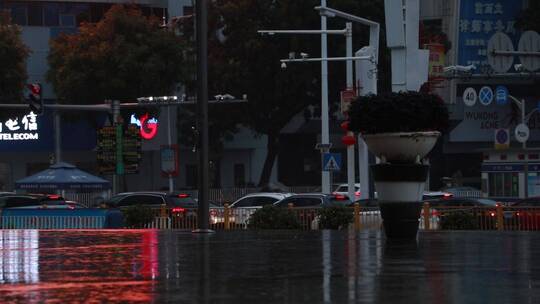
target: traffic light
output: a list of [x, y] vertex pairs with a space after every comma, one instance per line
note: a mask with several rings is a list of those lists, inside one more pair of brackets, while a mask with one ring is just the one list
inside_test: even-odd
[[29, 97], [29, 104], [30, 110], [36, 114], [42, 114], [43, 112], [42, 95], [42, 89], [41, 84], [37, 83], [31, 83], [33, 84], [28, 84], [27, 86], [30, 92]]

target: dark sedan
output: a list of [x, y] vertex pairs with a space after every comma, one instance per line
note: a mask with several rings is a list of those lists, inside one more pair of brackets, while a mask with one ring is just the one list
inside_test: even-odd
[[293, 207], [318, 207], [333, 206], [337, 205], [346, 206], [350, 204], [350, 200], [346, 197], [341, 195], [325, 194], [319, 193], [306, 193], [304, 194], [296, 194], [285, 198], [275, 203], [274, 202], [274, 206], [283, 207], [288, 207], [291, 203]]

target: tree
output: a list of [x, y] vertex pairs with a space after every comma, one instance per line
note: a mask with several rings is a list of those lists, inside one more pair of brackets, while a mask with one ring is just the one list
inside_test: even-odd
[[185, 49], [186, 41], [172, 32], [162, 29], [157, 18], [148, 18], [142, 15], [140, 10], [133, 6], [115, 5], [107, 12], [102, 20], [96, 24], [84, 23], [80, 26], [78, 35], [62, 35], [51, 42], [51, 51], [48, 58], [50, 69], [46, 77], [52, 84], [60, 103], [79, 104], [91, 104], [100, 103], [106, 100], [134, 101], [137, 97], [170, 95], [176, 84], [184, 80], [190, 72], [190, 66], [185, 64]]
[[26, 60], [30, 53], [29, 49], [23, 42], [21, 38], [21, 28], [11, 23], [8, 15], [0, 13], [0, 103], [19, 103], [24, 102], [24, 98], [23, 94], [25, 85], [27, 79], [26, 64]]
[[521, 12], [517, 19], [516, 25], [519, 29], [524, 30], [532, 30], [540, 32], [540, 21], [538, 17], [538, 13], [540, 12], [540, 1], [528, 1], [528, 8]]
[[[320, 29], [320, 17], [313, 8], [321, 3], [316, 0], [275, 1], [267, 0], [218, 0], [213, 3], [210, 18], [210, 24], [215, 26], [218, 34], [210, 36], [209, 49], [209, 84], [211, 89], [223, 92], [234, 90], [248, 95], [249, 102], [236, 116], [236, 121], [250, 127], [258, 133], [267, 135], [267, 155], [258, 185], [268, 184], [272, 167], [280, 150], [279, 135], [284, 126], [296, 115], [311, 104], [320, 105], [320, 64], [289, 64], [285, 70], [280, 67], [279, 60], [285, 57], [291, 52], [309, 52], [311, 57], [320, 57], [320, 37], [302, 35], [261, 37], [256, 31], [262, 29]], [[332, 4], [335, 8], [378, 21], [382, 24], [384, 17], [383, 0], [364, 1], [342, 0]], [[339, 91], [345, 87], [345, 63], [339, 65], [329, 64], [329, 100], [336, 105], [339, 100]], [[345, 50], [343, 37], [329, 37], [329, 56], [344, 56]], [[329, 28], [343, 28], [345, 21], [329, 19]], [[355, 46], [366, 45], [367, 35], [363, 38], [355, 40]], [[367, 28], [360, 31], [367, 32]], [[230, 117], [234, 114], [226, 113]]]

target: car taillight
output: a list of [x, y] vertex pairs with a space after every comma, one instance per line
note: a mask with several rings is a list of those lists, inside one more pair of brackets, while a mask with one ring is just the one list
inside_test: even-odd
[[345, 200], [346, 198], [346, 196], [345, 195], [337, 194], [336, 196], [335, 194], [335, 199], [338, 200]]
[[185, 209], [180, 207], [175, 207], [173, 208], [172, 209], [172, 213], [181, 213], [185, 212]]
[[187, 198], [191, 196], [189, 194], [181, 193], [183, 194], [178, 194], [177, 197], [180, 198]]
[[51, 194], [46, 196], [48, 197], [46, 198], [54, 200], [54, 199], [58, 199], [61, 197], [58, 195]]
[[453, 194], [449, 193], [445, 193], [444, 195], [443, 193], [443, 199], [448, 199], [453, 197]]

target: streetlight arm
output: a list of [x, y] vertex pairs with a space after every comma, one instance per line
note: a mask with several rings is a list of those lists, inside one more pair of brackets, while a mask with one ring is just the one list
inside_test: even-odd
[[323, 14], [328, 17], [334, 17], [336, 16], [366, 25], [371, 26], [379, 26], [379, 23], [363, 18], [346, 13], [338, 10], [327, 7], [316, 6], [314, 9], [319, 11], [321, 15], [322, 14]]
[[338, 34], [342, 35], [346, 34], [347, 29], [344, 29], [340, 30], [261, 30], [257, 31], [257, 32], [262, 35], [266, 34], [268, 35], [281, 34], [318, 34], [316, 35], [323, 34]]
[[298, 62], [311, 62], [332, 61], [337, 61], [358, 60], [374, 60], [374, 56], [353, 56], [351, 57], [337, 57], [317, 58], [313, 58], [293, 59], [281, 59], [280, 61], [281, 63]]
[[533, 109], [530, 113], [527, 114], [525, 118], [525, 121], [527, 124], [532, 115], [533, 114], [538, 111], [538, 108]]
[[523, 108], [523, 104], [522, 101], [521, 101], [515, 97], [511, 95], [508, 95], [509, 98], [521, 108], [522, 106]]

